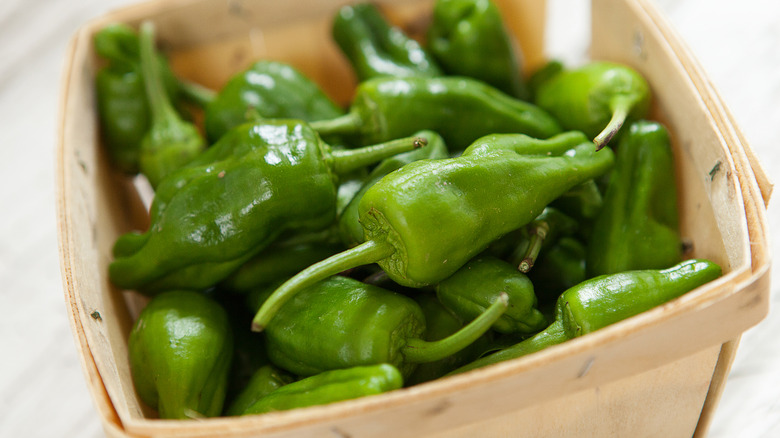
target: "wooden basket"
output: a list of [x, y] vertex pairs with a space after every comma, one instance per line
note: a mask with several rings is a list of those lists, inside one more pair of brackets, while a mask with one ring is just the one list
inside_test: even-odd
[[[329, 37], [330, 18], [344, 0], [296, 1], [160, 0], [120, 10], [86, 24], [72, 38], [62, 84], [58, 169], [58, 212], [63, 282], [72, 326], [88, 383], [108, 437], [296, 437], [323, 436], [327, 437], [618, 436], [703, 436], [725, 382], [741, 333], [764, 318], [768, 310], [770, 264], [766, 232], [765, 208], [772, 186], [701, 68], [651, 3], [645, 0], [593, 0], [591, 58], [624, 62], [647, 76], [654, 94], [654, 118], [665, 123], [672, 133], [680, 192], [682, 234], [693, 243], [693, 256], [710, 258], [724, 266], [725, 276], [665, 305], [589, 335], [523, 358], [383, 395], [318, 407], [254, 416], [181, 421], [155, 419], [134, 394], [127, 357], [127, 337], [140, 303], [135, 294], [113, 288], [106, 274], [116, 236], [131, 229], [146, 229], [147, 211], [132, 180], [113, 171], [99, 143], [93, 80], [98, 63], [91, 45], [93, 33], [109, 22], [120, 21], [135, 24], [148, 17], [156, 21], [161, 43], [179, 74], [212, 87], [219, 87], [233, 73], [264, 57], [293, 63], [341, 103], [349, 102], [355, 77]], [[534, 0], [496, 1], [520, 41], [528, 69], [543, 62], [544, 3]], [[382, 2], [388, 15], [412, 34], [422, 33], [429, 19], [431, 0]]]

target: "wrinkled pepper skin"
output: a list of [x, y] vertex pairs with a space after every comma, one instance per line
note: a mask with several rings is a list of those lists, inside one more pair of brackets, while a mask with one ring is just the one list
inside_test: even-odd
[[614, 156], [609, 148], [597, 152], [581, 132], [568, 132], [543, 141], [519, 134], [490, 135], [476, 141], [457, 158], [415, 161], [387, 175], [368, 190], [359, 202], [360, 222], [364, 229], [365, 242], [305, 269], [277, 289], [261, 308], [253, 320], [253, 330], [261, 331], [281, 305], [303, 287], [344, 270], [371, 263], [378, 263], [391, 279], [400, 285], [417, 288], [436, 284], [448, 277], [502, 236], [527, 224], [540, 214], [547, 204], [574, 186], [605, 173], [613, 166]]
[[320, 88], [317, 84], [293, 67], [284, 63], [262, 59], [246, 70], [232, 77], [219, 92], [212, 102], [207, 105], [204, 112], [204, 125], [207, 137], [211, 143], [215, 142], [233, 127], [261, 118], [280, 118], [310, 121], [337, 117], [343, 114], [343, 110], [332, 101]]
[[520, 133], [539, 138], [548, 138], [560, 132], [560, 127], [557, 121], [545, 111], [532, 104], [514, 98], [478, 80], [462, 77], [442, 77], [436, 78], [416, 77], [398, 78], [382, 77], [366, 81], [358, 85], [349, 113], [336, 119], [313, 122], [312, 126], [322, 134], [344, 135], [360, 144], [370, 144], [410, 135], [420, 130], [428, 129], [440, 133], [451, 152], [460, 151], [480, 137], [496, 133]]
[[598, 147], [605, 145], [619, 131], [625, 120], [636, 120], [645, 117], [649, 110], [651, 94], [648, 83], [639, 73], [627, 66], [608, 62], [592, 62], [582, 67], [572, 70], [563, 70], [553, 75], [538, 87], [535, 103], [558, 119], [564, 129], [580, 130], [593, 139]]
[[425, 317], [419, 305], [411, 298], [346, 277], [333, 276], [306, 289], [284, 305], [265, 332], [269, 359], [276, 365], [301, 376], [309, 376], [325, 371], [350, 367], [388, 363], [396, 367], [405, 376], [409, 376], [418, 363], [436, 361], [465, 348], [486, 332], [507, 306], [493, 305], [487, 319], [480, 317], [453, 335], [455, 343], [447, 340], [427, 342], [422, 339], [426, 329]]
[[335, 16], [332, 27], [333, 38], [351, 64], [359, 82], [376, 77], [441, 76], [442, 72], [433, 58], [417, 41], [409, 37], [399, 28], [390, 24], [375, 5], [370, 3], [359, 3], [342, 7]]
[[[95, 80], [97, 106], [102, 138], [113, 164], [122, 171], [128, 173], [138, 173], [138, 159], [140, 144], [150, 125], [150, 112], [145, 90], [143, 75], [141, 71], [138, 35], [135, 30], [124, 24], [114, 23], [103, 28], [94, 36], [94, 45], [97, 55], [109, 63], [97, 72]], [[173, 100], [177, 93], [176, 79], [164, 58], [158, 57], [158, 67], [163, 77], [166, 92]]]
[[139, 150], [139, 166], [142, 173], [146, 176], [152, 187], [156, 188], [165, 177], [182, 167], [200, 154], [205, 148], [206, 144], [195, 125], [183, 120], [176, 111], [164, 90], [162, 79], [157, 64], [157, 55], [155, 45], [155, 30], [152, 22], [146, 21], [141, 24], [139, 37], [141, 64], [146, 94], [151, 114], [151, 124], [141, 142]]
[[266, 365], [258, 369], [252, 376], [247, 385], [232, 402], [226, 411], [226, 415], [231, 416], [241, 415], [252, 405], [270, 393], [294, 381], [292, 376], [270, 365]]
[[133, 381], [137, 392], [143, 402], [158, 411], [160, 418], [179, 419], [216, 416], [221, 414], [226, 391], [233, 349], [233, 339], [227, 313], [214, 301], [199, 293], [186, 291], [170, 291], [153, 298], [140, 314], [129, 336], [128, 349]]
[[548, 323], [540, 311], [536, 308], [537, 300], [533, 285], [526, 275], [518, 271], [516, 267], [495, 257], [479, 256], [471, 260], [451, 276], [436, 285], [436, 295], [442, 304], [463, 320], [471, 320], [483, 312], [493, 302], [501, 292], [505, 292], [509, 299], [509, 308], [493, 325], [493, 329], [500, 333], [511, 334], [524, 334], [535, 333], [546, 327]]
[[595, 331], [663, 304], [721, 276], [721, 268], [713, 262], [702, 259], [692, 259], [663, 270], [640, 270], [600, 276], [586, 281], [565, 291], [558, 299], [555, 312], [556, 320], [544, 331], [515, 345], [480, 359], [453, 372], [455, 374], [532, 353], [543, 349]]
[[437, 0], [434, 5], [432, 20], [427, 33], [428, 47], [448, 75], [468, 76], [485, 82], [508, 94], [527, 101], [530, 96], [522, 74], [522, 63], [519, 48], [504, 24], [499, 10], [491, 0]]
[[150, 294], [168, 289], [203, 290], [224, 279], [285, 231], [315, 231], [327, 227], [335, 220], [337, 175], [397, 153], [405, 152], [424, 143], [421, 139], [405, 139], [367, 148], [344, 151], [332, 151], [308, 125], [298, 120], [276, 119], [238, 126], [232, 130], [197, 159], [162, 182], [158, 188], [150, 213], [151, 226], [144, 234], [129, 233], [120, 237], [114, 247], [115, 261], [109, 265], [109, 277], [117, 286]]
[[631, 125], [619, 143], [619, 153], [609, 181], [602, 210], [596, 221], [588, 243], [587, 268], [589, 276], [615, 273], [628, 270], [647, 269], [658, 269], [678, 263], [682, 258], [682, 244], [679, 232], [679, 220], [674, 160], [667, 130], [657, 122], [639, 121]]
[[[476, 359], [484, 352], [491, 348], [492, 332], [488, 332], [464, 349], [452, 355], [446, 357], [438, 361], [419, 364], [412, 373], [405, 381], [405, 386], [411, 386], [439, 378], [451, 371]], [[428, 293], [417, 294], [414, 298], [422, 310], [426, 321], [426, 330], [423, 337], [427, 341], [435, 341], [443, 339], [455, 333], [463, 327], [464, 323], [448, 309], [441, 304], [434, 294]]]
[[391, 365], [387, 364], [371, 365], [329, 371], [288, 384], [270, 393], [248, 407], [242, 414], [245, 415], [287, 410], [325, 404], [379, 394], [401, 388], [403, 384], [403, 379], [399, 371]]
[[425, 136], [428, 140], [428, 145], [423, 148], [397, 155], [386, 159], [381, 162], [370, 172], [361, 188], [356, 192], [352, 199], [339, 216], [338, 223], [340, 237], [343, 244], [349, 247], [363, 242], [363, 230], [359, 221], [359, 204], [363, 196], [372, 186], [386, 175], [412, 162], [425, 159], [440, 159], [449, 158], [449, 152], [441, 136], [432, 131], [423, 131], [416, 134]]

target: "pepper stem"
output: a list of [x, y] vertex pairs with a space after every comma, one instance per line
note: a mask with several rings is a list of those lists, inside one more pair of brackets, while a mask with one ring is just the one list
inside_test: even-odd
[[414, 136], [412, 137], [407, 137], [356, 149], [339, 150], [331, 152], [333, 159], [333, 171], [337, 174], [342, 175], [371, 164], [394, 155], [410, 151], [428, 145], [428, 140], [423, 137]]
[[333, 119], [316, 121], [310, 122], [310, 126], [322, 136], [330, 135], [349, 134], [356, 133], [363, 126], [364, 122], [361, 116], [355, 112], [350, 112], [346, 114]]
[[275, 314], [286, 302], [303, 289], [317, 282], [351, 268], [379, 261], [393, 254], [395, 250], [389, 243], [370, 240], [350, 249], [334, 255], [310, 266], [297, 274], [278, 287], [262, 305], [253, 319], [251, 329], [256, 332], [263, 331]]
[[532, 226], [530, 232], [530, 242], [524, 255], [518, 266], [518, 270], [524, 273], [528, 273], [533, 266], [537, 258], [543, 243], [550, 229], [549, 225], [547, 221], [535, 221]]
[[431, 362], [443, 359], [469, 346], [481, 336], [501, 317], [508, 307], [508, 295], [503, 291], [496, 300], [478, 317], [452, 335], [437, 341], [425, 341], [419, 338], [409, 339], [406, 344], [401, 351], [407, 361], [414, 363], [422, 363]]
[[176, 123], [180, 120], [167, 95], [162, 83], [157, 64], [155, 44], [155, 28], [153, 23], [149, 21], [144, 21], [141, 25], [139, 35], [139, 42], [141, 65], [146, 94], [152, 114], [154, 124], [171, 123]]
[[185, 97], [203, 109], [214, 100], [216, 96], [216, 92], [213, 90], [195, 82], [184, 79], [179, 79], [178, 82], [179, 88]]
[[606, 126], [593, 140], [596, 146], [597, 151], [601, 149], [613, 138], [623, 125], [633, 104], [632, 100], [628, 99], [621, 99], [612, 105], [613, 113], [611, 119]]
[[451, 372], [447, 375], [457, 374], [500, 362], [520, 357], [529, 354], [540, 351], [548, 347], [562, 343], [570, 339], [566, 334], [561, 320], [556, 320], [543, 331], [523, 341], [485, 357], [478, 359]]

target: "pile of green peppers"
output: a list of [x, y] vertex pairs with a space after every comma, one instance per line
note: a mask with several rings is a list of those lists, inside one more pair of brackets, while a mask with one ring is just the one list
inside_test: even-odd
[[721, 275], [721, 268], [711, 261], [691, 258], [680, 234], [672, 143], [665, 127], [649, 119], [650, 87], [638, 72], [625, 65], [596, 61], [569, 70], [556, 61], [525, 77], [522, 55], [492, 0], [436, 0], [426, 35], [416, 38], [389, 20], [380, 7], [368, 2], [344, 6], [334, 14], [331, 36], [360, 82], [349, 105], [341, 106], [293, 64], [260, 59], [214, 91], [176, 76], [156, 46], [154, 25], [145, 21], [137, 30], [117, 23], [95, 35], [95, 50], [103, 63], [95, 78], [102, 142], [117, 172], [146, 177], [155, 191], [148, 229], [128, 232], [117, 239], [108, 272], [112, 285], [149, 296], [129, 335], [129, 365], [139, 399], [163, 418], [181, 419], [256, 414], [307, 407], [380, 394], [526, 355], [592, 332], [665, 303]]

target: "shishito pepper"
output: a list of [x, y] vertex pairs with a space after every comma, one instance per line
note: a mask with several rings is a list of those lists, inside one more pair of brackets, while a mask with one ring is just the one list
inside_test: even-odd
[[491, 0], [437, 0], [434, 5], [431, 23], [427, 33], [428, 46], [447, 74], [466, 76], [481, 80], [515, 97], [526, 100], [529, 98], [529, 92], [522, 75], [521, 66], [522, 62], [517, 45], [504, 25], [500, 11]]
[[490, 135], [476, 141], [457, 158], [415, 161], [386, 176], [364, 194], [359, 207], [365, 242], [313, 265], [297, 274], [275, 291], [258, 312], [253, 321], [253, 330], [261, 331], [283, 303], [303, 288], [329, 276], [360, 265], [378, 263], [392, 280], [403, 286], [418, 287], [436, 284], [448, 277], [498, 238], [525, 225], [539, 215], [548, 203], [576, 185], [607, 172], [613, 164], [614, 156], [609, 148], [597, 153], [582, 132], [568, 132], [544, 141], [519, 134]]
[[315, 82], [290, 65], [278, 61], [262, 60], [255, 63], [246, 70], [235, 75], [226, 83], [211, 102], [204, 109], [204, 126], [207, 137], [212, 144], [218, 140], [233, 127], [261, 118], [289, 118], [310, 121], [337, 117], [343, 114], [343, 110], [332, 101]]
[[242, 414], [245, 415], [287, 410], [325, 404], [379, 394], [401, 388], [403, 384], [402, 376], [396, 368], [388, 364], [370, 365], [329, 371], [288, 384], [268, 394], [246, 408]]
[[261, 367], [254, 373], [244, 389], [242, 390], [232, 402], [226, 411], [226, 415], [232, 416], [244, 414], [247, 408], [275, 390], [293, 382], [294, 380], [292, 376], [270, 365], [266, 365]]
[[542, 332], [515, 345], [480, 359], [458, 369], [452, 373], [459, 373], [539, 351], [543, 349], [592, 332], [648, 310], [680, 296], [693, 289], [717, 278], [721, 275], [721, 268], [716, 264], [707, 260], [695, 259], [686, 261], [664, 270], [640, 270], [600, 276], [586, 281], [565, 291], [558, 299], [555, 312], [556, 320]]
[[307, 376], [330, 370], [358, 366], [388, 363], [398, 368], [404, 376], [410, 375], [417, 363], [437, 361], [464, 349], [485, 333], [507, 308], [506, 295], [498, 296], [486, 311], [457, 332], [444, 339], [430, 342], [422, 339], [426, 328], [426, 322], [422, 310], [414, 300], [403, 295], [342, 276], [335, 276], [310, 286], [284, 305], [265, 332], [269, 359], [277, 366], [302, 376]]
[[588, 278], [586, 274], [586, 247], [581, 241], [574, 237], [566, 236], [558, 240], [544, 251], [528, 275], [534, 285], [534, 289], [540, 302], [553, 301], [564, 291], [584, 281]]
[[565, 129], [581, 130], [590, 137], [599, 148], [607, 144], [619, 130], [626, 120], [635, 120], [645, 117], [649, 109], [650, 99], [650, 88], [647, 82], [639, 73], [627, 66], [609, 62], [597, 61], [573, 70], [564, 70], [552, 75], [545, 81], [539, 85], [536, 94], [536, 104], [557, 118]]
[[287, 230], [312, 231], [325, 228], [336, 219], [336, 183], [338, 175], [425, 144], [424, 138], [408, 138], [360, 149], [332, 151], [308, 125], [298, 120], [275, 119], [237, 127], [189, 165], [164, 180], [159, 186], [150, 212], [151, 226], [144, 234], [129, 233], [120, 237], [114, 247], [115, 260], [109, 267], [110, 278], [117, 286], [152, 293], [168, 289], [205, 289], [222, 280]]
[[139, 164], [141, 172], [146, 176], [153, 187], [157, 186], [163, 178], [182, 167], [202, 152], [206, 145], [197, 128], [191, 123], [184, 121], [176, 112], [164, 89], [157, 63], [154, 25], [147, 20], [141, 26], [139, 38], [141, 62], [145, 88], [151, 114], [151, 124], [141, 143], [139, 153]]
[[412, 76], [440, 76], [442, 73], [432, 56], [415, 40], [406, 35], [401, 29], [390, 24], [375, 5], [370, 3], [359, 3], [341, 7], [335, 16], [332, 27], [332, 35], [342, 52], [350, 62], [360, 82], [371, 78], [385, 76], [399, 77]]
[[219, 304], [197, 292], [181, 291], [170, 291], [153, 298], [139, 315], [129, 336], [128, 351], [133, 381], [137, 392], [143, 402], [158, 411], [160, 418], [178, 419], [216, 416], [221, 413], [228, 383], [228, 374], [233, 353], [233, 338], [227, 314]]
[[428, 139], [428, 145], [423, 148], [390, 157], [379, 163], [370, 173], [359, 190], [354, 194], [352, 199], [339, 216], [338, 222], [339, 232], [342, 242], [349, 247], [364, 242], [363, 230], [359, 221], [359, 204], [363, 196], [372, 186], [386, 175], [412, 162], [424, 159], [440, 159], [449, 158], [449, 152], [441, 136], [432, 131], [422, 131], [415, 134], [423, 136]]
[[312, 126], [322, 134], [342, 135], [364, 145], [410, 135], [419, 130], [428, 129], [440, 133], [451, 151], [460, 151], [482, 136], [498, 133], [520, 133], [539, 138], [547, 138], [561, 132], [558, 122], [545, 111], [534, 105], [512, 97], [478, 80], [462, 77], [409, 77], [403, 78], [379, 77], [364, 82], [358, 85], [350, 110], [346, 115], [333, 119], [313, 122]]
[[537, 300], [533, 285], [526, 275], [518, 271], [515, 266], [491, 256], [478, 256], [471, 260], [451, 276], [436, 285], [436, 294], [440, 302], [461, 319], [470, 320], [483, 312], [502, 293], [507, 293], [509, 305], [507, 310], [493, 325], [493, 329], [500, 333], [511, 334], [526, 334], [538, 332], [547, 325], [544, 315], [536, 308]]
[[682, 243], [680, 238], [674, 162], [668, 132], [661, 124], [649, 121], [640, 121], [632, 124], [619, 142], [619, 151], [616, 162], [611, 174], [602, 209], [594, 224], [593, 230], [588, 242], [587, 269], [589, 276], [615, 273], [628, 270], [645, 269], [658, 269], [678, 263], [682, 257]]

